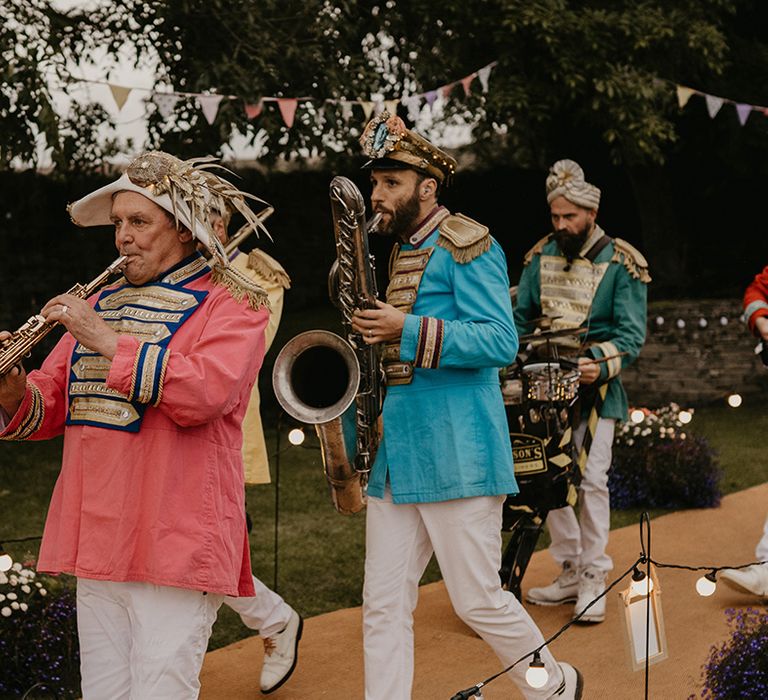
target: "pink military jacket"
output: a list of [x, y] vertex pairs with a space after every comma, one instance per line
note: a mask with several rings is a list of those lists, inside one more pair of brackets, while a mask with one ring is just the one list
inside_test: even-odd
[[[207, 266], [201, 271], [199, 257], [174, 270], [174, 284], [137, 287], [109, 288], [90, 300], [105, 320], [121, 333], [117, 353], [111, 362], [79, 346], [67, 332], [39, 369], [29, 374], [27, 393], [19, 410], [0, 434], [0, 439], [46, 439], [64, 433], [63, 462], [49, 508], [38, 564], [40, 571], [70, 573], [80, 577], [113, 581], [139, 581], [239, 596], [254, 595], [245, 521], [241, 422], [264, 355], [264, 333], [269, 314], [266, 309], [252, 310], [246, 301], [237, 302], [226, 288], [213, 284]], [[183, 305], [188, 318], [170, 331], [154, 317], [170, 319]], [[87, 368], [104, 368], [101, 381], [83, 381]], [[72, 367], [73, 349], [86, 353]], [[164, 349], [151, 340], [166, 335]], [[183, 276], [192, 263], [196, 274]], [[137, 433], [136, 414], [143, 412]], [[190, 316], [188, 303], [197, 305]]]

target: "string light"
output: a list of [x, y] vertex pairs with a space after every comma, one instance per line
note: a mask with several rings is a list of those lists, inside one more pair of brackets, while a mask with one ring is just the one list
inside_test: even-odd
[[691, 422], [693, 416], [691, 412], [686, 410], [681, 410], [678, 415], [678, 420], [683, 424], [687, 424]]
[[642, 596], [648, 596], [654, 587], [653, 580], [647, 577], [646, 574], [636, 567], [635, 567], [632, 574], [632, 590], [635, 595]]
[[630, 415], [631, 422], [638, 424], [643, 422], [645, 415], [643, 411], [639, 409], [633, 409]]
[[714, 569], [700, 578], [696, 581], [696, 590], [699, 595], [703, 597], [708, 597], [715, 593], [716, 587], [716, 573]]
[[534, 653], [533, 658], [525, 675], [526, 682], [533, 688], [541, 688], [549, 681], [549, 675], [542, 660], [538, 651]]
[[728, 395], [727, 400], [728, 405], [733, 408], [739, 408], [742, 404], [742, 398], [740, 394], [736, 393], [731, 393], [733, 394]]
[[0, 543], [0, 572], [5, 572], [9, 570], [13, 566], [13, 561], [10, 555], [5, 552], [2, 545]]
[[305, 439], [305, 434], [302, 428], [294, 428], [289, 432], [288, 437], [289, 442], [294, 446], [298, 446], [302, 445]]

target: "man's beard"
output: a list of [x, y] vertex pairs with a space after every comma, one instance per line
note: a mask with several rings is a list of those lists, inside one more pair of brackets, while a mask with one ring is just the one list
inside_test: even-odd
[[420, 211], [420, 203], [417, 189], [413, 191], [412, 197], [398, 205], [393, 212], [389, 212], [390, 216], [389, 222], [385, 225], [379, 224], [377, 231], [380, 235], [389, 236], [394, 236], [402, 241], [406, 241], [418, 222]]
[[584, 228], [578, 233], [571, 233], [564, 229], [559, 230], [555, 232], [554, 237], [557, 244], [569, 263], [570, 263], [578, 256], [588, 237], [591, 228], [591, 224], [585, 224]]

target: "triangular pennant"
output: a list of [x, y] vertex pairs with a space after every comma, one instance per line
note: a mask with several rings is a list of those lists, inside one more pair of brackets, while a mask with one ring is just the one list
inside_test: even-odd
[[678, 85], [676, 89], [677, 91], [677, 96], [680, 109], [684, 108], [690, 99], [693, 94], [695, 94], [694, 90], [688, 87]]
[[723, 98], [711, 95], [705, 94], [705, 99], [708, 111], [710, 117], [713, 118], [717, 115], [721, 108], [724, 102]]
[[111, 92], [119, 111], [121, 110], [128, 98], [132, 90], [132, 88], [112, 84], [108, 83]]
[[425, 93], [425, 99], [428, 104], [431, 108], [433, 104], [437, 98], [438, 94], [437, 90], [433, 90]]
[[378, 116], [380, 114], [384, 111], [385, 107], [384, 106], [384, 102], [380, 99], [376, 99], [378, 100], [374, 100], [374, 115]]
[[481, 83], [483, 93], [487, 93], [488, 89], [489, 78], [493, 65], [487, 65], [479, 70], [477, 74], [479, 79]]
[[374, 107], [374, 103], [372, 102], [361, 101], [360, 103], [362, 107], [366, 121], [369, 120], [373, 112]]
[[341, 109], [341, 114], [344, 121], [347, 123], [352, 116], [352, 103], [348, 101], [340, 101]]
[[208, 124], [212, 125], [215, 120], [218, 113], [220, 103], [223, 97], [222, 95], [214, 95], [198, 94], [196, 97], [198, 104]]
[[443, 86], [439, 89], [441, 93], [444, 98], [448, 98], [452, 90], [457, 83], [454, 82]]
[[476, 73], [473, 73], [461, 79], [461, 83], [464, 89], [465, 95], [469, 95], [471, 91], [470, 87], [472, 82], [477, 75]]
[[248, 120], [252, 120], [259, 116], [263, 109], [263, 103], [261, 99], [257, 103], [253, 104], [245, 103], [245, 112]]
[[279, 109], [285, 124], [289, 129], [293, 126], [294, 120], [298, 104], [298, 100], [295, 98], [278, 98], [277, 100]]
[[164, 119], [168, 119], [172, 115], [176, 105], [180, 99], [180, 96], [174, 93], [154, 93], [152, 98], [157, 107], [160, 114]]
[[393, 100], [388, 100], [384, 101], [384, 106], [387, 112], [391, 115], [395, 115], [397, 112], [397, 107], [399, 102], [398, 98]]
[[735, 106], [740, 125], [744, 126], [752, 110], [752, 106], [748, 104], [743, 104], [739, 103]]

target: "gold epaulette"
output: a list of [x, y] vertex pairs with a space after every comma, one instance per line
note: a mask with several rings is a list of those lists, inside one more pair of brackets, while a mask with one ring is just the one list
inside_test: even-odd
[[247, 267], [253, 270], [262, 278], [285, 289], [290, 289], [291, 284], [291, 280], [284, 268], [272, 257], [258, 248], [254, 248], [248, 255]]
[[525, 254], [523, 263], [525, 267], [530, 263], [535, 255], [540, 255], [544, 247], [551, 239], [552, 234], [548, 234], [543, 237]]
[[489, 228], [462, 214], [458, 213], [445, 218], [440, 224], [439, 229], [438, 245], [448, 250], [457, 263], [468, 263], [489, 250], [491, 246], [491, 238], [489, 232]]
[[238, 270], [230, 266], [214, 265], [211, 278], [213, 283], [227, 288], [235, 300], [239, 302], [246, 298], [250, 307], [255, 310], [264, 307], [269, 310], [270, 306], [267, 292], [260, 286], [249, 279]]
[[625, 240], [618, 238], [613, 238], [614, 252], [611, 262], [621, 262], [633, 278], [638, 279], [644, 283], [649, 283], [651, 279], [648, 269], [648, 263], [642, 254], [633, 246]]

